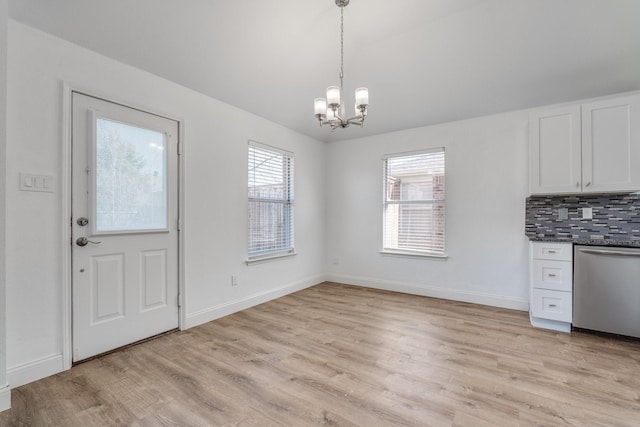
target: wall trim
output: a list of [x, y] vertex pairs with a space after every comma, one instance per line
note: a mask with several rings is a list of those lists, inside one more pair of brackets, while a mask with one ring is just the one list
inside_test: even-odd
[[398, 292], [415, 295], [445, 299], [510, 309], [525, 311], [529, 311], [529, 301], [525, 299], [516, 298], [505, 296], [465, 290], [445, 288], [392, 281], [378, 279], [366, 277], [344, 275], [340, 274], [327, 274], [327, 281], [349, 285], [366, 287], [376, 289]]
[[8, 385], [0, 389], [0, 412], [7, 410], [11, 408], [11, 390], [9, 386]]
[[194, 327], [208, 322], [249, 308], [287, 295], [327, 281], [325, 273], [305, 279], [274, 289], [268, 291], [255, 294], [211, 307], [206, 309], [195, 312], [186, 316], [186, 328]]
[[64, 362], [62, 354], [55, 354], [7, 369], [7, 374], [8, 382], [12, 389], [49, 376], [54, 375], [65, 370]]

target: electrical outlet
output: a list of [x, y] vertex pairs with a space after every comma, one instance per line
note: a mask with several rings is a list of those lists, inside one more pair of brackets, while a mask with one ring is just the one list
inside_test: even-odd
[[568, 208], [559, 208], [558, 211], [558, 219], [561, 220], [567, 220], [568, 218]]
[[591, 207], [584, 207], [586, 208], [582, 208], [582, 219], [591, 219], [593, 218], [592, 209]]
[[238, 286], [238, 276], [236, 275], [232, 275], [231, 278], [231, 285], [234, 286]]

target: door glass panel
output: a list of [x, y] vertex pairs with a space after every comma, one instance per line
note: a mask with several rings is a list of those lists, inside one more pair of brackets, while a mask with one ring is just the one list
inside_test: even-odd
[[140, 231], [167, 229], [166, 137], [164, 133], [98, 117], [96, 121], [95, 174], [95, 232]]

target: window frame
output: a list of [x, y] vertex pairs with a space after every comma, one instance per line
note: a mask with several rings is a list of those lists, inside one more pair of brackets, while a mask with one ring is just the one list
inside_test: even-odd
[[[388, 154], [383, 156], [382, 161], [383, 170], [382, 219], [382, 245], [381, 254], [390, 255], [437, 258], [446, 259], [448, 256], [446, 252], [446, 191], [445, 187], [446, 177], [446, 156], [444, 147], [437, 147], [428, 149], [397, 153]], [[389, 159], [417, 156], [434, 153], [442, 153], [442, 166], [443, 170], [442, 179], [442, 198], [437, 198], [432, 193], [431, 198], [403, 200], [396, 200], [390, 201], [388, 193], [389, 192], [388, 179], [388, 163]], [[391, 204], [399, 206], [398, 211], [401, 212], [403, 208], [421, 205], [430, 205], [435, 206], [439, 204], [442, 206], [442, 227], [437, 229], [432, 226], [430, 230], [436, 232], [442, 231], [442, 250], [423, 250], [412, 248], [403, 248], [397, 243], [395, 247], [387, 244], [388, 240], [387, 228], [388, 226], [388, 208]], [[400, 183], [399, 190], [402, 199], [402, 183]], [[400, 215], [397, 220], [398, 227], [400, 227]], [[416, 177], [415, 182], [420, 182]], [[422, 173], [428, 173], [428, 169]], [[431, 189], [433, 192], [433, 185]]]
[[[289, 151], [251, 140], [249, 140], [247, 151], [247, 256], [246, 264], [248, 265], [259, 262], [287, 257], [296, 255], [295, 250], [294, 214], [295, 210], [294, 193], [295, 188], [294, 181], [294, 153]], [[285, 223], [284, 230], [284, 245], [271, 249], [256, 251], [250, 251], [255, 244], [252, 240], [252, 221], [250, 213], [251, 207], [254, 202], [278, 205], [282, 205], [284, 210], [283, 215]], [[282, 176], [283, 194], [281, 198], [268, 198], [251, 196], [250, 191], [251, 189], [249, 176], [252, 172], [251, 155], [251, 150], [258, 150], [282, 157]]]

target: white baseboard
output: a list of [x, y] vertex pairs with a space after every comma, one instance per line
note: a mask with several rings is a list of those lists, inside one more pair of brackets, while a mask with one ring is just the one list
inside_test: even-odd
[[7, 369], [7, 376], [8, 382], [11, 388], [15, 388], [29, 383], [58, 373], [64, 371], [63, 358], [62, 354], [56, 354], [58, 355], [53, 355]]
[[472, 303], [486, 305], [523, 311], [528, 311], [529, 307], [529, 300], [464, 290], [445, 288], [397, 282], [364, 277], [350, 276], [330, 273], [325, 280], [350, 285], [367, 287], [371, 288], [417, 295]]
[[539, 328], [547, 329], [556, 331], [570, 333], [571, 331], [571, 323], [539, 318], [530, 316], [530, 321], [533, 326]]
[[254, 306], [321, 283], [326, 281], [326, 275], [322, 274], [275, 289], [265, 292], [252, 295], [189, 314], [186, 315], [185, 329], [193, 327], [234, 313]]
[[11, 390], [9, 386], [8, 385], [0, 389], [0, 412], [7, 410], [11, 408]]

